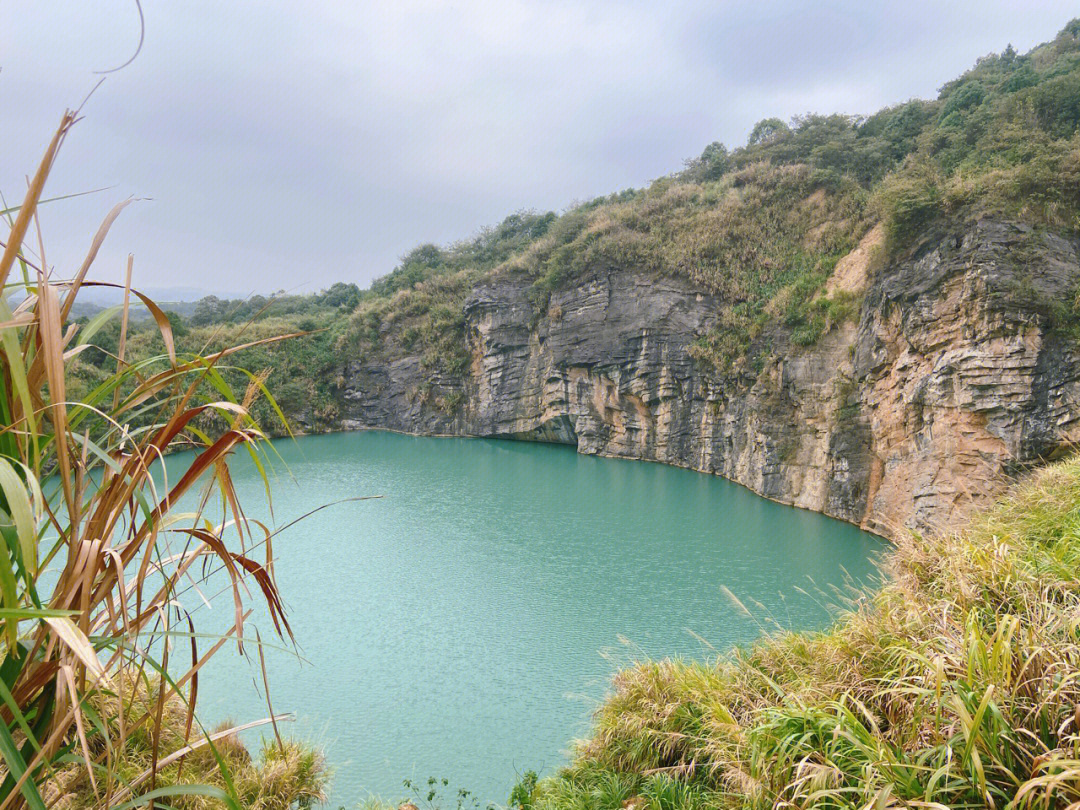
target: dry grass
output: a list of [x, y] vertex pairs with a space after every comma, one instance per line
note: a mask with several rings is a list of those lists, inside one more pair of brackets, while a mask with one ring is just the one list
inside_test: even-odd
[[[531, 802], [539, 807], [615, 808], [609, 783], [615, 780], [654, 807], [969, 807], [1066, 808], [1080, 799], [1080, 459], [1042, 470], [961, 534], [901, 539], [889, 561], [890, 582], [880, 593], [855, 603], [828, 633], [778, 635], [712, 664], [667, 661], [645, 663], [618, 674], [613, 697], [598, 712], [594, 737], [582, 745], [574, 764], [558, 777], [541, 783]], [[671, 805], [649, 796], [673, 782], [681, 789]]]
[[[230, 639], [251, 653], [261, 649], [259, 641], [244, 635], [250, 588], [267, 607], [276, 632], [288, 639], [290, 632], [273, 577], [272, 532], [247, 517], [232, 488], [228, 460], [241, 447], [259, 464], [264, 435], [249, 414], [253, 401], [268, 394], [259, 375], [248, 375], [248, 388], [237, 396], [218, 371], [219, 362], [244, 347], [231, 346], [208, 353], [178, 355], [168, 319], [154, 303], [132, 289], [155, 317], [164, 351], [127, 361], [121, 348], [114, 371], [74, 402], [68, 395], [68, 374], [104, 321], [98, 318], [81, 328], [68, 317], [111, 225], [126, 203], [114, 207], [93, 239], [86, 260], [70, 279], [58, 277], [49, 266], [35, 212], [57, 153], [77, 119], [69, 112], [63, 119], [20, 206], [3, 212], [10, 225], [0, 266], [0, 474], [0, 631], [3, 647], [0, 683], [0, 810], [26, 806], [41, 810], [54, 802], [117, 808], [153, 795], [179, 802], [187, 795], [239, 808], [243, 769], [233, 776], [193, 714], [199, 670]], [[214, 643], [201, 640], [180, 596], [217, 571], [226, 578], [231, 620]], [[203, 739], [207, 744], [192, 760], [212, 755], [217, 767], [188, 770], [214, 783], [200, 787], [167, 780], [162, 766], [171, 750]], [[154, 472], [156, 462], [177, 445], [193, 449], [189, 462], [172, 480]], [[125, 693], [124, 679], [143, 681], [153, 688], [122, 711], [110, 710]], [[297, 753], [283, 745], [263, 766], [260, 778], [290, 773], [274, 764]], [[211, 436], [198, 427], [200, 418], [216, 413], [223, 428]], [[178, 514], [176, 505], [187, 495], [198, 496], [194, 513]], [[245, 339], [256, 345], [278, 340], [279, 334]], [[77, 774], [76, 799], [66, 788]], [[140, 774], [126, 767], [138, 761]]]
[[[156, 744], [160, 758], [157, 773], [158, 787], [209, 786], [226, 793], [231, 785], [242, 807], [252, 810], [287, 810], [294, 807], [308, 807], [324, 800], [327, 773], [321, 753], [311, 747], [291, 741], [264, 743], [258, 759], [254, 759], [233, 728], [225, 725], [209, 735], [216, 751], [205, 744], [206, 738], [190, 741], [185, 734], [188, 705], [175, 695], [164, 704], [159, 731], [155, 736], [146, 725], [124, 736], [123, 750], [113, 752], [113, 767], [120, 782], [131, 784], [151, 769]], [[120, 716], [129, 721], [157, 707], [159, 678], [139, 676], [136, 671], [125, 672], [120, 695], [96, 695], [91, 702], [96, 714], [112, 726], [112, 738], [119, 737]], [[77, 762], [62, 768], [56, 778], [47, 783], [45, 796], [50, 805], [62, 810], [88, 810], [99, 806], [85, 769]], [[170, 805], [178, 810], [211, 810], [224, 804], [215, 796], [196, 793], [171, 797]], [[95, 739], [96, 747], [103, 745], [104, 736]], [[218, 757], [224, 761], [225, 769], [220, 767]]]

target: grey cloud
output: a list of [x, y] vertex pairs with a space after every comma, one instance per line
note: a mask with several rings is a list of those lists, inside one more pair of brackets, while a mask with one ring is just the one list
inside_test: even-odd
[[[98, 275], [117, 278], [128, 250], [135, 253], [140, 282], [148, 286], [193, 285], [211, 289], [315, 289], [345, 278], [363, 283], [391, 269], [397, 257], [419, 242], [460, 239], [522, 207], [560, 209], [573, 201], [636, 185], [676, 169], [711, 140], [739, 143], [757, 118], [811, 111], [865, 112], [935, 90], [986, 53], [1011, 43], [1022, 49], [1051, 37], [1075, 11], [1072, 2], [914, 2], [904, 3], [764, 1], [582, 2], [543, 0], [453, 3], [430, 0], [353, 4], [325, 2], [148, 2], [146, 45], [134, 65], [108, 78], [66, 146], [50, 188], [54, 194], [112, 184], [107, 193], [51, 206], [43, 215], [51, 264], [70, 272], [110, 203], [129, 194], [155, 198], [126, 210], [100, 256]], [[123, 62], [137, 37], [131, 2], [6, 4], [0, 10], [0, 101], [6, 117], [0, 188], [10, 198], [17, 195], [65, 105], [76, 103], [96, 79], [90, 71]]]

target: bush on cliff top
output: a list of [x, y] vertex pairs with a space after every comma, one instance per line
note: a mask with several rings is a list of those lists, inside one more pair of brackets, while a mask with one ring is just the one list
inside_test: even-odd
[[[867, 116], [807, 114], [786, 123], [766, 118], [754, 130], [746, 145], [732, 150], [713, 142], [682, 171], [637, 190], [631, 189], [576, 205], [561, 214], [520, 211], [474, 237], [446, 247], [421, 245], [403, 257], [400, 265], [363, 292], [344, 284], [312, 297], [286, 296], [270, 305], [266, 314], [331, 328], [329, 337], [298, 340], [315, 344], [305, 358], [294, 344], [275, 350], [275, 372], [287, 384], [286, 403], [295, 401], [311, 427], [334, 424], [333, 392], [325, 381], [342, 377], [342, 357], [366, 361], [419, 354], [426, 369], [455, 377], [466, 373], [468, 357], [462, 307], [474, 284], [494, 277], [511, 275], [528, 283], [537, 313], [544, 312], [551, 295], [594, 271], [629, 270], [681, 278], [691, 287], [718, 296], [723, 317], [712, 334], [697, 336], [694, 357], [722, 373], [743, 359], [754, 335], [771, 326], [788, 331], [795, 345], [810, 345], [842, 319], [858, 316], [858, 301], [822, 302], [822, 287], [836, 259], [853, 248], [876, 220], [885, 223], [888, 250], [893, 256], [953, 223], [987, 215], [1003, 216], [1076, 236], [1080, 228], [1080, 21], [1073, 21], [1052, 41], [1021, 55], [1010, 49], [980, 59], [973, 69], [942, 87], [937, 100], [912, 100]], [[255, 309], [237, 302], [212, 301], [197, 311], [194, 321], [238, 324]]]
[[1080, 461], [1072, 459], [1040, 471], [962, 533], [901, 538], [885, 564], [890, 580], [878, 595], [858, 598], [828, 632], [779, 634], [710, 664], [670, 660], [641, 663], [616, 675], [614, 695], [598, 710], [594, 736], [580, 745], [573, 765], [533, 789], [528, 800], [538, 810], [574, 807], [583, 810], [614, 810], [630, 805], [653, 808], [892, 807], [984, 807], [1065, 808], [1080, 799]]
[[372, 286], [375, 293], [386, 297], [436, 276], [463, 271], [518, 270], [535, 278], [542, 292], [556, 288], [587, 270], [608, 266], [671, 273], [738, 302], [756, 295], [755, 281], [766, 287], [803, 250], [828, 252], [849, 244], [865, 231], [869, 217], [884, 217], [897, 246], [919, 234], [919, 227], [941, 215], [997, 213], [1076, 232], [1080, 173], [1080, 22], [1068, 23], [1055, 39], [1021, 56], [1011, 49], [981, 58], [973, 69], [943, 86], [936, 100], [912, 100], [868, 116], [806, 114], [786, 123], [772, 118], [758, 123], [745, 146], [730, 151], [721, 143], [712, 143], [679, 174], [659, 179], [646, 189], [625, 191], [574, 206], [562, 215], [518, 212], [475, 238], [444, 248], [426, 244], [408, 254], [398, 268]]
[[[1080, 22], [1072, 22], [1052, 41], [1020, 56], [1011, 48], [981, 59], [972, 70], [944, 86], [935, 101], [912, 100], [867, 117], [807, 114], [786, 123], [771, 118], [758, 123], [746, 146], [732, 150], [713, 142], [680, 173], [657, 180], [646, 189], [625, 191], [574, 206], [563, 214], [520, 212], [474, 238], [445, 248], [425, 244], [406, 256], [399, 267], [372, 286], [372, 299], [361, 305], [347, 334], [357, 347], [376, 347], [369, 327], [375, 313], [393, 335], [395, 320], [404, 329], [439, 331], [403, 292], [433, 296], [432, 281], [454, 278], [461, 283], [443, 286], [446, 305], [460, 307], [471, 283], [491, 275], [514, 274], [532, 282], [532, 301], [543, 312], [551, 294], [593, 271], [629, 269], [683, 278], [700, 291], [712, 293], [741, 314], [726, 318], [717, 335], [701, 337], [698, 353], [708, 362], [714, 346], [747, 347], [754, 331], [771, 322], [786, 324], [797, 344], [812, 344], [833, 322], [813, 306], [826, 278], [819, 269], [853, 248], [875, 220], [885, 222], [888, 250], [895, 254], [948, 221], [996, 214], [1076, 235], [1080, 226]], [[439, 353], [451, 359], [442, 368], [463, 368], [447, 347], [465, 335], [443, 324]], [[797, 313], [770, 303], [797, 290], [803, 306]], [[713, 366], [729, 366], [732, 358], [722, 352]], [[857, 307], [842, 307], [846, 317], [857, 313]]]

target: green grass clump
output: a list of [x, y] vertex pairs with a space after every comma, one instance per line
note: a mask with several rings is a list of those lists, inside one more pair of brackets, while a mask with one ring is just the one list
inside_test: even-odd
[[1038, 472], [960, 533], [902, 537], [885, 563], [890, 580], [876, 596], [861, 596], [827, 632], [778, 634], [715, 662], [650, 661], [618, 673], [611, 698], [598, 710], [593, 737], [581, 745], [572, 765], [530, 792], [529, 805], [540, 810], [568, 807], [613, 810], [635, 803], [648, 808], [897, 807], [968, 807], [1065, 808], [1080, 800], [1080, 474], [1080, 460], [1068, 460]]
[[[212, 747], [203, 744], [158, 770], [154, 777], [157, 788], [176, 788], [182, 786], [212, 786], [225, 793], [229, 787], [217, 757], [225, 763], [230, 780], [242, 807], [258, 810], [288, 810], [312, 807], [324, 800], [328, 773], [321, 753], [313, 747], [288, 740], [265, 739], [256, 758], [233, 732], [217, 737]], [[108, 759], [118, 784], [133, 781], [153, 766], [157, 737], [157, 762], [165, 762], [200, 738], [185, 732], [188, 720], [188, 707], [181, 698], [173, 694], [162, 707], [160, 729], [154, 734], [144, 726], [127, 735], [120, 749], [105, 750], [104, 744], [96, 744], [94, 752]], [[148, 711], [156, 713], [159, 685], [158, 678], [145, 678], [133, 669], [121, 681], [123, 688], [113, 695], [94, 698], [95, 713], [113, 728], [114, 736], [118, 736], [121, 714], [129, 724]], [[90, 783], [82, 763], [74, 763], [60, 770], [46, 786], [46, 803], [61, 810], [88, 810], [101, 807], [101, 798]], [[172, 796], [169, 804], [177, 810], [217, 810], [228, 805], [218, 797], [196, 794]]]
[[463, 306], [477, 274], [461, 271], [447, 275], [436, 275], [405, 289], [399, 289], [389, 297], [374, 296], [363, 301], [350, 317], [335, 345], [338, 352], [350, 352], [369, 360], [388, 359], [405, 354], [419, 354], [424, 369], [430, 372], [440, 372], [459, 377], [465, 374], [469, 358], [466, 344]]

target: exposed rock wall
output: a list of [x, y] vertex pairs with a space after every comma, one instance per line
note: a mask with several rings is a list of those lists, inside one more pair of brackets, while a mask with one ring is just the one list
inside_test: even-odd
[[575, 444], [580, 452], [653, 460], [719, 474], [768, 497], [854, 522], [882, 534], [951, 524], [980, 502], [1000, 494], [1010, 475], [1080, 439], [1080, 357], [1074, 341], [1055, 329], [1054, 302], [1069, 304], [1080, 280], [1079, 245], [1005, 221], [982, 221], [933, 240], [908, 257], [865, 277], [870, 244], [842, 265], [841, 287], [865, 289], [860, 321], [835, 327], [810, 348], [794, 346], [781, 325], [758, 337], [750, 350], [761, 370], [721, 375], [694, 362], [688, 352], [691, 342], [715, 324], [725, 303], [680, 281], [613, 268], [595, 272], [572, 288], [555, 293], [542, 314], [529, 303], [527, 280], [502, 279], [476, 287], [465, 305], [466, 335], [472, 361], [465, 378], [428, 373], [416, 356], [347, 365], [343, 427], [376, 426], [412, 432], [507, 437]]

